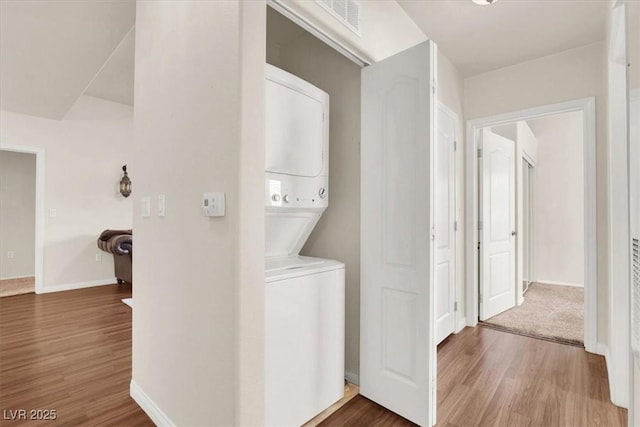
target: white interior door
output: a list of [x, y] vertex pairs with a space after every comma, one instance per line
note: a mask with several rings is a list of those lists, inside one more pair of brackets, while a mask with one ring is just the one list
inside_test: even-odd
[[432, 84], [435, 80], [435, 43], [426, 42], [362, 69], [361, 221], [361, 303], [360, 392], [366, 397], [422, 426], [432, 425], [435, 420], [434, 390], [435, 350], [432, 287], [432, 240], [430, 234], [432, 219], [432, 148], [435, 108]]
[[515, 306], [516, 298], [515, 249], [515, 143], [484, 128], [481, 133], [482, 157], [482, 190], [481, 194], [482, 226], [480, 242], [481, 261], [480, 276], [480, 320], [485, 320]]
[[438, 344], [455, 331], [455, 313], [456, 307], [455, 296], [455, 273], [456, 269], [455, 258], [455, 160], [456, 118], [446, 108], [439, 106], [437, 116], [437, 129], [434, 166], [435, 170], [434, 202], [435, 250], [434, 273], [435, 301], [436, 344]]

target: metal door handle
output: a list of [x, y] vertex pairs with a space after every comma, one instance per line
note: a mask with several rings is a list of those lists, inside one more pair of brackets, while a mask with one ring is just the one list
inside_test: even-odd
[[516, 236], [517, 234], [517, 232], [516, 231], [512, 231], [511, 234], [512, 236]]

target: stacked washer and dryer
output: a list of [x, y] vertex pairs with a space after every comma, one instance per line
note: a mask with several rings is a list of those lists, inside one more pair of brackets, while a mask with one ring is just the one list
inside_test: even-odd
[[266, 253], [265, 302], [265, 368], [266, 373], [265, 420], [268, 426], [300, 426], [341, 398], [344, 393], [344, 289], [345, 267], [339, 261], [299, 256], [300, 251], [328, 205], [329, 143], [329, 94], [297, 77], [271, 65], [266, 66], [266, 139], [265, 192]]

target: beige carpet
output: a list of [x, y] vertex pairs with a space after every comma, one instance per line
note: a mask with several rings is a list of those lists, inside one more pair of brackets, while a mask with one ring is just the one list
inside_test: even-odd
[[532, 283], [524, 296], [524, 301], [521, 306], [510, 309], [483, 322], [486, 326], [521, 334], [576, 345], [583, 345], [584, 330], [583, 325], [584, 290], [580, 287], [572, 287]]

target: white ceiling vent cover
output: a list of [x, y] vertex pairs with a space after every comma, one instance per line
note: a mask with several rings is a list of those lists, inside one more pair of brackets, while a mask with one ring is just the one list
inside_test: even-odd
[[353, 0], [315, 0], [317, 4], [318, 4], [326, 10], [344, 25], [359, 36], [361, 35], [360, 30], [360, 4]]

